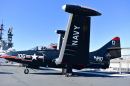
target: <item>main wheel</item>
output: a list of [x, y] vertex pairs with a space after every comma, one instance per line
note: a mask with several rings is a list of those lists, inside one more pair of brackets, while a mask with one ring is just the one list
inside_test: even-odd
[[28, 68], [27, 70], [26, 68], [24, 71], [25, 74], [28, 74], [29, 72]]
[[63, 67], [61, 73], [65, 74], [67, 70], [64, 68]]

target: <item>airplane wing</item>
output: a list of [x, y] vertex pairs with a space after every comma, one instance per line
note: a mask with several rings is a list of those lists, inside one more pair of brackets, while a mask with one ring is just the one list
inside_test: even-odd
[[59, 57], [56, 59], [55, 63], [58, 64], [62, 63], [73, 64], [89, 64], [89, 48], [90, 32], [90, 22], [91, 18], [88, 16], [95, 16], [102, 15], [96, 11], [95, 10], [80, 6], [76, 5], [64, 5], [63, 8], [64, 11], [71, 13], [70, 16], [66, 32], [64, 38], [61, 49]]

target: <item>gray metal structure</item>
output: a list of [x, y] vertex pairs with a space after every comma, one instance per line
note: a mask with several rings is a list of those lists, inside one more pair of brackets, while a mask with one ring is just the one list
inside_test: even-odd
[[7, 50], [13, 47], [12, 38], [13, 34], [12, 33], [12, 29], [14, 28], [10, 27], [12, 28], [9, 28], [8, 32], [7, 36], [8, 34], [8, 40], [7, 41], [2, 39], [4, 38], [2, 37], [4, 29], [3, 28], [3, 22], [2, 22], [0, 30], [0, 55], [1, 55], [7, 52]]

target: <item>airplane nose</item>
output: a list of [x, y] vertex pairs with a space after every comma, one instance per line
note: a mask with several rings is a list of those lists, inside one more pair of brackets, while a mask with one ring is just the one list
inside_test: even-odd
[[5, 53], [1, 55], [2, 58], [9, 57], [11, 55], [9, 53]]
[[7, 57], [3, 54], [3, 55], [0, 56], [3, 58]]

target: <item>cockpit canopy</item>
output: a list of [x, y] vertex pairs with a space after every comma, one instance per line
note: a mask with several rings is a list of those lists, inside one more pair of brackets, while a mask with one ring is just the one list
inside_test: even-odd
[[57, 50], [57, 43], [51, 43], [47, 46], [37, 46], [29, 50]]

